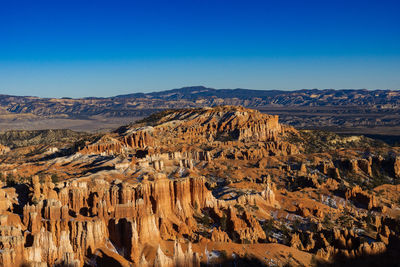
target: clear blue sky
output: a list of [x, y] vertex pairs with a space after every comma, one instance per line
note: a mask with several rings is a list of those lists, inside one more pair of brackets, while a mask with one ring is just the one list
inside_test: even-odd
[[108, 96], [126, 93], [155, 91], [191, 85], [202, 85], [218, 88], [284, 89], [321, 88], [365, 88], [400, 89], [400, 1], [304, 0], [225, 1], [213, 0], [157, 1], [145, 0], [139, 1], [39, 0], [31, 1], [5, 0], [0, 2], [0, 94], [32, 95], [55, 97]]

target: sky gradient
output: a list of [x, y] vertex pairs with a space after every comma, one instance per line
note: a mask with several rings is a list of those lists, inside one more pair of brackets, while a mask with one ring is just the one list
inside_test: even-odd
[[99, 1], [82, 0], [20, 1], [0, 1], [0, 94], [31, 95], [53, 97], [109, 96], [127, 93], [156, 91], [194, 85], [201, 85], [218, 88], [283, 89], [324, 88], [335, 88], [400, 89], [400, 1], [354, 1], [330, 0], [234, 1], [205, 0], [167, 1]]

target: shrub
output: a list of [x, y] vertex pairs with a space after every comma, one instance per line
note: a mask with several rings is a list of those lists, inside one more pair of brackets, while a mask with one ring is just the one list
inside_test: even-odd
[[221, 226], [221, 230], [224, 231], [228, 230], [227, 229], [227, 217], [225, 213], [224, 213], [220, 221]]
[[244, 209], [241, 205], [237, 204], [234, 205], [234, 206], [239, 212], [243, 212], [244, 210]]
[[9, 186], [13, 186], [17, 184], [17, 182], [16, 178], [13, 174], [9, 173], [7, 176], [6, 181], [6, 185]]
[[52, 174], [51, 177], [52, 182], [55, 183], [59, 182], [59, 178], [57, 174]]

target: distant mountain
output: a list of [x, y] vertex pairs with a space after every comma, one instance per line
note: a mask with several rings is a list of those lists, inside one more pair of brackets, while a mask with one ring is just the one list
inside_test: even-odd
[[154, 92], [146, 94], [142, 93], [134, 94], [120, 95], [116, 97], [121, 98], [132, 98], [147, 97], [163, 99], [168, 100], [178, 100], [182, 99], [189, 100], [196, 100], [200, 98], [207, 98], [211, 97], [224, 98], [231, 98], [233, 97], [243, 99], [260, 98], [273, 97], [280, 94], [285, 93], [285, 91], [275, 90], [263, 90], [239, 89], [217, 89], [209, 88], [202, 86], [194, 86], [190, 87], [184, 87], [179, 89], [175, 89], [158, 92]]
[[66, 116], [72, 118], [83, 118], [98, 115], [109, 117], [134, 116], [144, 116], [155, 110], [177, 108], [225, 105], [241, 105], [247, 107], [257, 108], [267, 106], [278, 106], [282, 107], [289, 106], [359, 106], [385, 108], [400, 108], [400, 91], [386, 90], [368, 90], [362, 89], [352, 90], [335, 90], [331, 89], [321, 90], [316, 89], [308, 90], [285, 91], [273, 90], [229, 89], [216, 89], [199, 86], [194, 86], [158, 92], [129, 94], [103, 98], [94, 97], [77, 99], [65, 98], [58, 99], [54, 98], [44, 98], [25, 96], [0, 95], [0, 112], [19, 113], [27, 113], [42, 116]]
[[[338, 90], [332, 89], [306, 89], [290, 91], [276, 90], [261, 90], [243, 89], [239, 88], [235, 89], [219, 89], [209, 88], [202, 86], [192, 86], [158, 92], [129, 94], [116, 96], [116, 98], [144, 98], [161, 99], [170, 101], [183, 100], [189, 100], [193, 101], [201, 99], [215, 98], [228, 99], [236, 98], [240, 100], [246, 100], [263, 99], [262, 103], [254, 105], [259, 106], [260, 104], [299, 105], [329, 105], [348, 104], [357, 99], [362, 100], [355, 102], [369, 105], [378, 103], [385, 104], [389, 102], [399, 104], [400, 102], [400, 92], [393, 90], [377, 90], [355, 89], [342, 89]], [[329, 102], [333, 99], [333, 103]]]
[[[49, 125], [54, 125], [58, 128], [65, 128], [84, 130], [102, 129], [115, 127], [118, 120], [126, 122], [147, 116], [155, 112], [168, 109], [188, 108], [227, 105], [241, 106], [258, 109], [262, 112], [279, 115], [282, 122], [301, 128], [316, 128], [327, 127], [331, 130], [343, 132], [345, 128], [352, 132], [355, 127], [365, 129], [374, 134], [387, 133], [388, 129], [383, 127], [391, 127], [392, 132], [398, 132], [400, 123], [400, 91], [388, 90], [344, 89], [340, 90], [326, 89], [322, 90], [314, 89], [308, 89], [291, 91], [271, 90], [227, 89], [217, 89], [200, 86], [193, 86], [157, 92], [128, 94], [110, 97], [64, 98], [42, 98], [30, 96], [22, 96], [0, 95], [0, 127], [6, 129], [49, 129]], [[73, 121], [74, 125], [66, 124], [66, 119], [69, 123]], [[376, 131], [377, 126], [384, 130]], [[30, 125], [35, 122], [34, 127]]]

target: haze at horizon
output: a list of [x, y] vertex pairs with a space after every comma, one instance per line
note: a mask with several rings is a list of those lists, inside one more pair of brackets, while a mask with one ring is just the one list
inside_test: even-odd
[[133, 1], [52, 1], [15, 1], [2, 4], [0, 11], [0, 93], [5, 94], [59, 97], [109, 96], [128, 93], [155, 91], [197, 85], [220, 88], [277, 89], [285, 90], [309, 88], [335, 88], [400, 89], [400, 83], [400, 4], [396, 1], [335, 1], [331, 3], [324, 1], [245, 1], [149, 1], [145, 3]]

